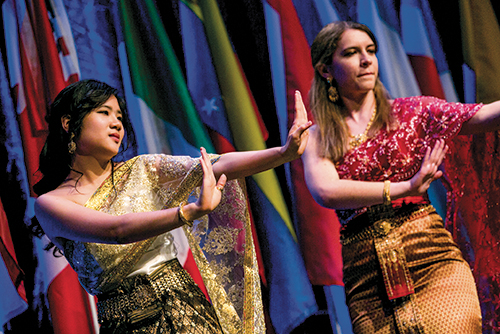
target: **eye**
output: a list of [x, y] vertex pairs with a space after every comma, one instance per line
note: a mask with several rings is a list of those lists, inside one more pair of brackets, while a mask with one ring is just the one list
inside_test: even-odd
[[109, 115], [109, 114], [108, 110], [104, 109], [100, 109], [102, 110], [98, 110], [97, 112], [102, 114]]

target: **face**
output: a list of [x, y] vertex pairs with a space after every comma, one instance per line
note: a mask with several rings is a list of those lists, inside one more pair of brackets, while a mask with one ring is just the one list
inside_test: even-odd
[[324, 76], [331, 75], [334, 79], [341, 95], [346, 96], [354, 95], [367, 92], [374, 89], [378, 73], [378, 61], [376, 55], [376, 47], [370, 36], [363, 31], [355, 29], [349, 29], [344, 32], [339, 40], [337, 48], [334, 53], [332, 59], [332, 64], [325, 67]]
[[80, 137], [76, 143], [77, 147], [76, 153], [80, 155], [86, 155], [101, 156], [106, 159], [110, 159], [117, 154], [124, 136], [124, 129], [122, 123], [122, 114], [116, 96], [111, 96], [104, 104], [87, 114], [83, 120]]

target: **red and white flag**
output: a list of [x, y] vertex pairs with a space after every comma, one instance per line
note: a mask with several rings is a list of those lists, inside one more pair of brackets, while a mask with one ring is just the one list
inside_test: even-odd
[[[36, 1], [6, 0], [2, 6], [9, 79], [15, 106], [18, 116], [30, 189], [37, 180], [38, 158], [47, 134], [47, 125], [44, 119], [48, 106], [62, 89], [79, 78], [79, 68], [72, 36], [64, 6], [61, 0]], [[42, 248], [48, 239], [35, 240], [36, 255], [38, 260], [36, 290], [47, 295], [54, 333], [97, 333], [98, 327], [95, 318], [95, 300], [83, 290], [74, 272], [63, 257], [57, 258]], [[33, 212], [32, 207], [34, 194], [30, 193], [32, 197], [28, 201], [30, 207], [27, 212]]]

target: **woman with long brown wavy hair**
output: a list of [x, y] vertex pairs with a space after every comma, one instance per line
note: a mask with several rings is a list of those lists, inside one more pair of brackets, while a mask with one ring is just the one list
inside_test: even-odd
[[353, 22], [334, 22], [324, 27], [313, 42], [311, 52], [315, 76], [309, 93], [311, 110], [316, 124], [310, 129], [310, 139], [303, 156], [306, 183], [316, 201], [323, 206], [335, 209], [342, 225], [341, 238], [346, 299], [355, 333], [481, 333], [481, 314], [475, 283], [469, 266], [429, 200], [427, 191], [431, 183], [443, 175], [439, 167], [446, 155], [449, 141], [456, 135], [497, 130], [500, 126], [500, 102], [486, 105], [451, 103], [431, 97], [390, 98], [379, 78], [377, 54], [378, 45], [374, 35], [365, 25]]

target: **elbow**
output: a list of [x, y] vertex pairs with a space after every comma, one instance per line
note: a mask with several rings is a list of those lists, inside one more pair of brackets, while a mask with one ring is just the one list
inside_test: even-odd
[[320, 205], [326, 208], [335, 209], [337, 208], [339, 204], [334, 196], [332, 191], [323, 187], [317, 187], [314, 191], [310, 191], [315, 201]]
[[137, 241], [133, 232], [128, 228], [129, 224], [127, 222], [127, 214], [122, 216], [115, 216], [116, 222], [109, 228], [108, 233], [108, 242], [112, 244], [128, 244]]

